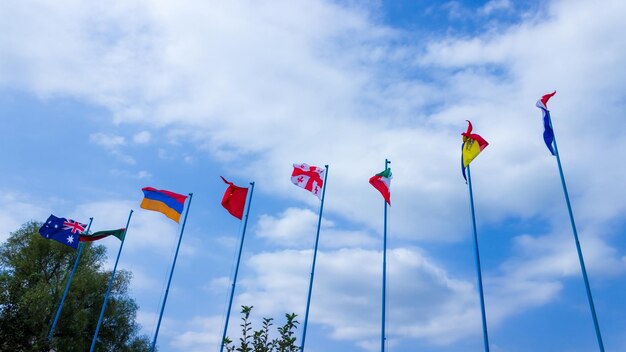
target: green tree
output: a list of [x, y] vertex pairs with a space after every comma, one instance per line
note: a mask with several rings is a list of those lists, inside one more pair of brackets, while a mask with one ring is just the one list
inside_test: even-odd
[[[106, 249], [100, 245], [87, 244], [84, 248], [51, 343], [46, 339], [78, 251], [54, 241], [44, 239], [37, 232], [42, 223], [28, 222], [12, 234], [0, 248], [0, 351], [36, 351], [83, 352], [89, 350], [108, 284], [112, 272], [103, 270], [102, 266], [106, 258]], [[139, 327], [135, 320], [138, 307], [134, 300], [128, 296], [128, 288], [131, 278], [131, 273], [119, 269], [116, 274], [96, 346], [96, 351], [134, 352], [150, 350], [147, 336], [139, 336]]]
[[261, 329], [252, 332], [252, 324], [250, 321], [250, 316], [253, 306], [242, 306], [242, 322], [240, 326], [242, 329], [239, 346], [234, 346], [230, 338], [226, 337], [223, 342], [226, 352], [297, 352], [301, 350], [296, 345], [295, 329], [299, 323], [296, 319], [297, 314], [285, 314], [287, 321], [283, 326], [277, 328], [279, 334], [278, 338], [271, 340], [269, 336], [273, 318], [263, 318], [263, 323]]

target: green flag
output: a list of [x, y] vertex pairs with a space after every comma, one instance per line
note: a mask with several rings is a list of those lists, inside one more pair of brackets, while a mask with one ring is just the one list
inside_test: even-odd
[[80, 235], [79, 242], [90, 242], [98, 240], [112, 235], [116, 237], [121, 240], [125, 239], [124, 238], [126, 229], [121, 227], [121, 229], [109, 230], [104, 231], [100, 231], [90, 234], [86, 234], [84, 233]]

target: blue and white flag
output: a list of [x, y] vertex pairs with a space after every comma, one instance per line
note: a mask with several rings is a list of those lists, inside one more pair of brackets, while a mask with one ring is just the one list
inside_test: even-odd
[[40, 235], [47, 239], [51, 239], [68, 246], [77, 249], [79, 241], [79, 235], [85, 231], [87, 225], [70, 219], [63, 218], [59, 218], [51, 214], [45, 223], [39, 230]]

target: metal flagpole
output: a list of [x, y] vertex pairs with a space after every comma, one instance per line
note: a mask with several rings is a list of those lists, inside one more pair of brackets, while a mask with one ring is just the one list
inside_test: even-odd
[[132, 214], [133, 214], [133, 210], [131, 208], [128, 218], [126, 226], [124, 231], [124, 235], [122, 239], [114, 266], [106, 293], [97, 325], [90, 349], [90, 352], [93, 352], [95, 347], [99, 331], [104, 315], [105, 310], [110, 292], [112, 287], [118, 263], [123, 246], [125, 241], [126, 235]]
[[[556, 136], [554, 136], [553, 143], [560, 177], [569, 215], [574, 238], [581, 269], [584, 281], [589, 304], [592, 315], [594, 325], [597, 339], [600, 351], [605, 352], [600, 330], [588, 278], [581, 248], [575, 223], [572, 209], [562, 168], [561, 162], [556, 140]], [[551, 118], [549, 117], [550, 126], [554, 131], [552, 124]]]
[[[52, 341], [54, 331], [59, 318], [67, 295], [74, 275], [78, 265], [79, 260], [81, 256], [83, 248], [85, 245], [84, 243], [80, 243], [73, 268], [70, 275], [63, 295], [59, 304], [59, 306], [51, 327], [48, 337], [48, 341]], [[90, 229], [93, 219], [91, 216], [86, 232], [88, 233]]]
[[467, 170], [468, 190], [469, 188], [470, 207], [471, 215], [473, 232], [475, 253], [476, 257], [476, 262], [480, 302], [482, 317], [482, 323], [484, 346], [484, 351], [489, 352], [489, 345], [485, 307], [483, 289], [481, 269], [480, 259], [477, 234], [474, 205], [471, 177], [470, 166], [468, 165], [466, 169]]
[[[385, 352], [386, 332], [385, 328], [386, 318], [386, 280], [387, 252], [387, 203], [384, 199], [384, 211], [383, 252], [383, 258], [382, 281], [382, 311], [381, 334], [381, 352]], [[385, 170], [387, 170], [388, 166], [391, 162], [387, 159], [385, 159]]]
[[326, 183], [328, 172], [329, 165], [325, 165], [325, 174], [323, 186], [322, 195], [318, 220], [316, 236], [311, 272], [310, 277], [305, 315], [303, 326], [302, 340], [300, 348], [301, 351], [305, 351], [304, 350], [309, 312], [313, 281], [319, 240], [320, 231], [323, 209], [324, 202], [325, 196]]
[[226, 337], [228, 326], [234, 295], [240, 262], [246, 230], [249, 214], [251, 203], [252, 196], [254, 188], [254, 182], [250, 182], [251, 187], [247, 202], [246, 203], [246, 208], [245, 219], [243, 224], [243, 228], [241, 236], [239, 249], [235, 271], [232, 284], [231, 289], [228, 308], [227, 310], [224, 329], [220, 347], [220, 352], [222, 352], [224, 345], [224, 341]]
[[155, 347], [162, 318], [165, 306], [167, 299], [172, 278], [178, 254], [185, 226], [190, 205], [192, 199], [193, 193], [189, 193], [189, 197], [186, 210], [177, 245], [174, 257], [169, 275], [169, 277], [160, 312], [155, 332], [152, 343], [150, 348], [150, 352], [154, 352]]

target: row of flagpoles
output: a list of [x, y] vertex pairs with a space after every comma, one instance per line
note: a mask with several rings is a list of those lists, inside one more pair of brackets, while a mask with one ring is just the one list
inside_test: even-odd
[[[51, 215], [39, 231], [44, 238], [53, 239], [78, 250], [74, 265], [49, 332], [48, 339], [52, 340], [56, 326], [85, 242], [95, 241], [112, 235], [118, 237], [121, 242], [91, 346], [90, 352], [94, 350], [117, 266], [133, 211], [131, 209], [125, 228], [114, 230], [89, 233], [93, 219], [91, 217], [88, 225]], [[144, 196], [140, 208], [160, 212], [179, 224], [184, 209], [184, 216], [164, 295], [161, 304], [159, 316], [152, 341], [150, 351], [154, 351], [163, 314], [193, 194], [187, 196], [168, 191], [146, 187], [142, 189]], [[482, 321], [484, 351], [489, 352], [489, 345], [476, 222], [470, 163], [488, 146], [488, 142], [479, 135], [472, 133], [473, 125], [468, 120], [468, 128], [462, 135], [462, 173], [468, 186], [471, 221], [476, 263], [478, 291], [479, 295]], [[294, 164], [291, 179], [294, 184], [310, 192], [320, 199], [319, 213], [306, 304], [300, 350], [304, 352], [315, 270], [328, 171], [328, 164], [322, 168], [305, 164]], [[229, 300], [220, 348], [223, 352], [236, 285], [254, 187], [254, 182], [250, 182], [250, 188], [237, 186], [221, 177], [228, 186], [222, 200], [223, 207], [231, 214], [243, 222], [236, 264], [229, 295]], [[598, 343], [600, 351], [604, 352], [604, 348], [579, 241], [549, 111], [546, 103], [556, 92], [544, 96], [535, 104], [543, 111], [544, 129], [544, 140], [552, 155], [556, 156], [558, 168], [567, 206]], [[385, 160], [385, 169], [369, 179], [370, 184], [381, 193], [384, 199], [383, 255], [382, 264], [382, 306], [381, 329], [381, 352], [385, 352], [386, 342], [386, 294], [387, 208], [390, 203], [390, 182], [392, 178], [389, 160]]]

